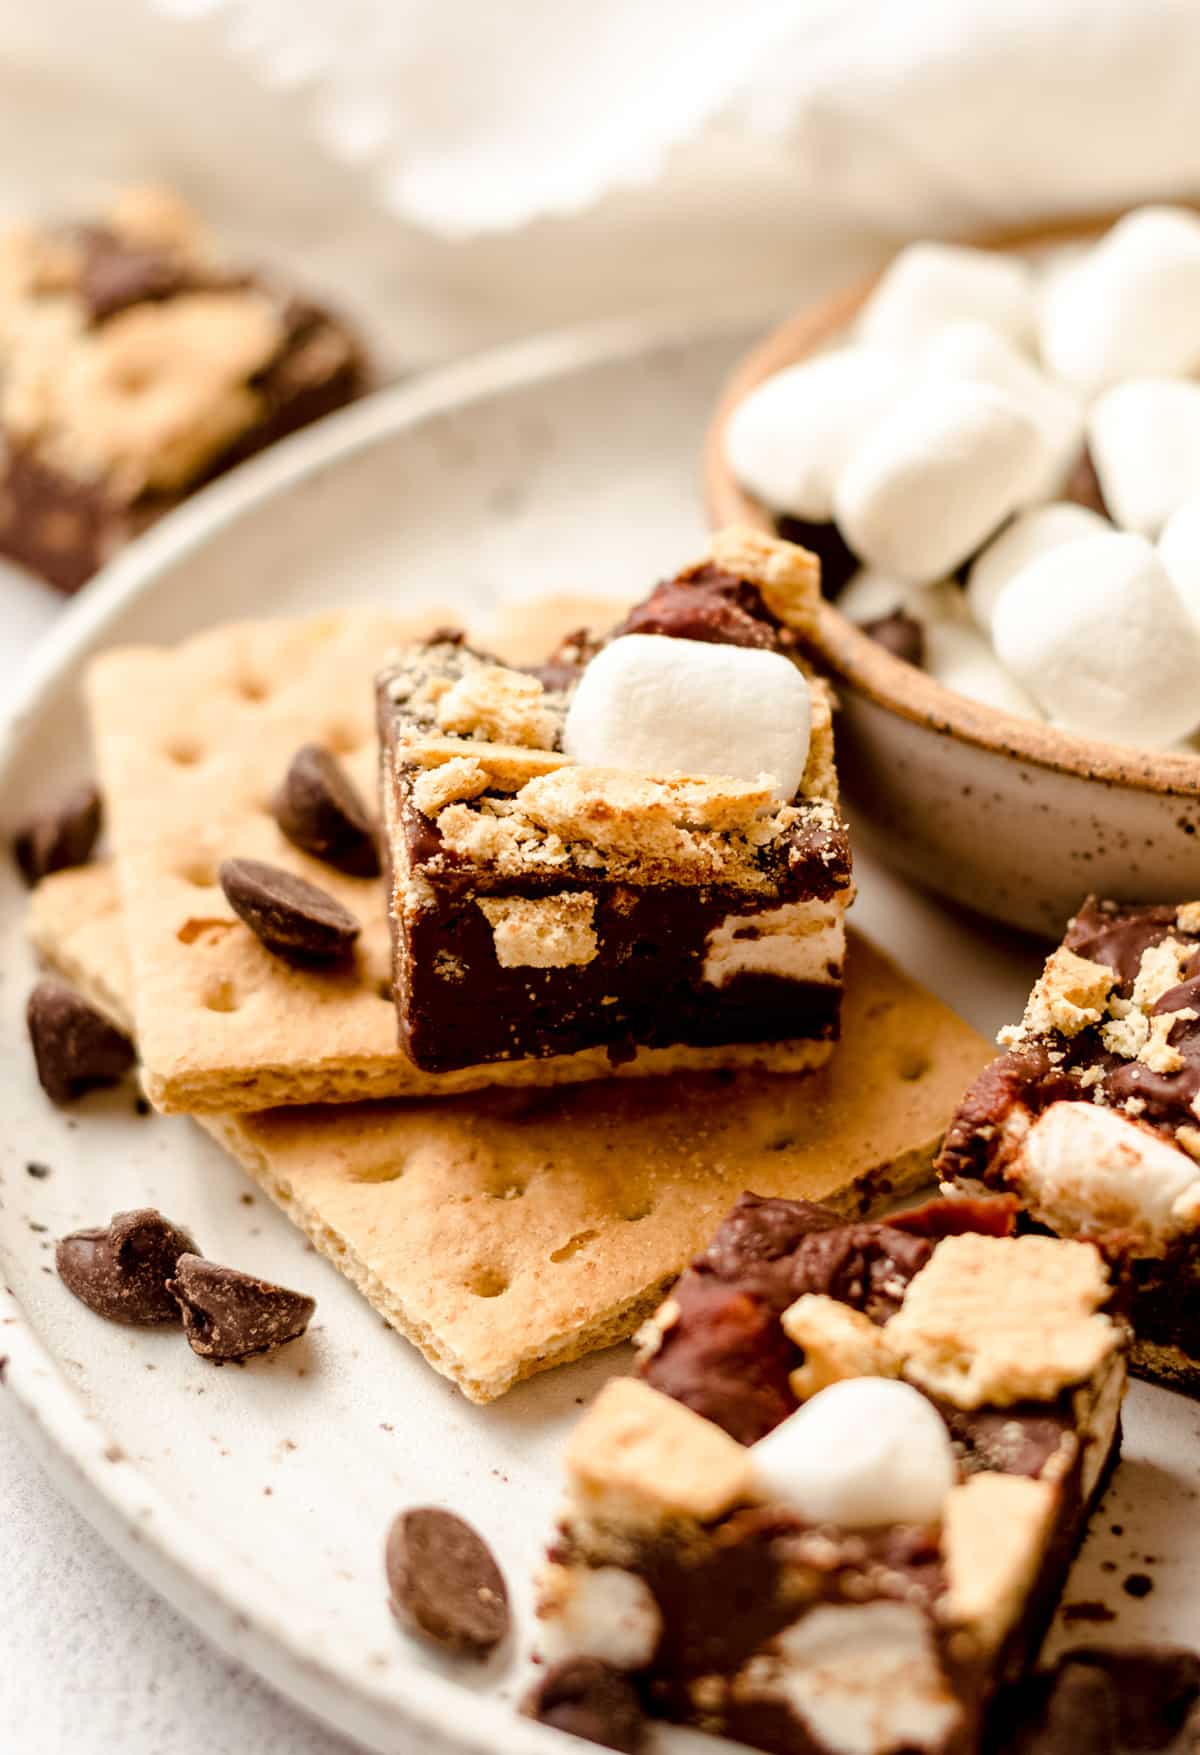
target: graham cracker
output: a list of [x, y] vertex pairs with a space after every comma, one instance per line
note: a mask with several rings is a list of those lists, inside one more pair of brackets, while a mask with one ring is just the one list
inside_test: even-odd
[[[303, 620], [237, 624], [202, 633], [173, 648], [133, 647], [105, 653], [93, 662], [86, 681], [98, 770], [129, 938], [131, 996], [147, 1096], [163, 1112], [221, 1113], [283, 1105], [460, 1092], [495, 1085], [542, 1085], [735, 1066], [798, 1072], [826, 1061], [832, 1044], [809, 1040], [642, 1049], [614, 1070], [603, 1046], [567, 1055], [429, 1073], [415, 1068], [398, 1047], [384, 881], [346, 876], [290, 845], [271, 815], [270, 799], [300, 745], [318, 741], [338, 754], [367, 799], [376, 797], [378, 756], [372, 681], [390, 649], [431, 633], [444, 611], [399, 618], [379, 610], [356, 609]], [[336, 896], [363, 925], [351, 965], [335, 971], [295, 968], [270, 954], [233, 912], [215, 879], [222, 858], [258, 858], [286, 868]], [[578, 616], [578, 601], [540, 606], [543, 654]], [[530, 642], [529, 614], [514, 631], [517, 644]]]
[[[852, 933], [847, 969], [843, 1042], [828, 1067], [802, 1078], [745, 1072], [487, 1093], [450, 1099], [282, 1109], [197, 1118], [383, 1315], [473, 1401], [491, 1401], [525, 1377], [617, 1341], [634, 1331], [743, 1190], [826, 1202], [849, 1215], [869, 1213], [924, 1184], [944, 1126], [963, 1090], [991, 1056], [990, 1045], [866, 941]], [[32, 894], [32, 936], [41, 953], [123, 1028], [132, 1025], [131, 986], [117, 887], [109, 870], [94, 866], [49, 877]]]

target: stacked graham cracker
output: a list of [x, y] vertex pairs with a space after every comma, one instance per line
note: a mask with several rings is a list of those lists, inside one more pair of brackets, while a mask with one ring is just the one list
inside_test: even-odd
[[[955, 1098], [988, 1057], [985, 1043], [861, 939], [849, 953], [842, 1044], [827, 1068], [801, 1076], [747, 1068], [612, 1080], [603, 1053], [438, 1075], [418, 1072], [397, 1048], [383, 879], [348, 877], [292, 847], [276, 825], [270, 799], [297, 748], [315, 742], [335, 751], [368, 799], [377, 791], [372, 679], [386, 652], [446, 619], [355, 610], [318, 618], [217, 628], [172, 649], [130, 648], [101, 656], [87, 679], [96, 761], [107, 812], [112, 862], [51, 875], [33, 893], [31, 932], [40, 954], [137, 1041], [146, 1093], [160, 1110], [193, 1114], [387, 1319], [473, 1400], [490, 1401], [524, 1377], [622, 1338], [646, 1315], [742, 1189], [825, 1201], [856, 1214], [921, 1184]], [[264, 859], [310, 879], [348, 906], [364, 928], [352, 968], [331, 972], [297, 968], [273, 957], [235, 916], [215, 878], [220, 861], [235, 856]], [[514, 662], [541, 655], [579, 620], [577, 603], [524, 608], [491, 642]]]

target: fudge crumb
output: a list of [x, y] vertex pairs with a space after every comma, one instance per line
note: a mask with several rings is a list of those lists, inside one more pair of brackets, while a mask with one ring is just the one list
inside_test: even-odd
[[52, 1172], [49, 1165], [39, 1161], [28, 1161], [25, 1166], [27, 1175], [36, 1180], [43, 1180], [49, 1177]]
[[1078, 1622], [1097, 1623], [1112, 1622], [1116, 1617], [1114, 1612], [1104, 1604], [1098, 1601], [1079, 1601], [1063, 1605], [1063, 1620], [1068, 1624], [1074, 1624]]

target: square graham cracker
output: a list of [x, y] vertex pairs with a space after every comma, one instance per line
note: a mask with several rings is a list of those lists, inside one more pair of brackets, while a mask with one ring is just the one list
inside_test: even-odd
[[[525, 1377], [625, 1338], [649, 1312], [743, 1190], [824, 1201], [849, 1215], [869, 1214], [924, 1185], [948, 1115], [992, 1052], [984, 1040], [866, 941], [851, 933], [842, 1042], [828, 1066], [803, 1078], [748, 1071], [485, 1093], [446, 1099], [295, 1108], [197, 1118], [385, 1318], [473, 1401], [493, 1400]], [[97, 866], [48, 877], [33, 894], [30, 933], [43, 956], [124, 1028], [133, 1022], [120, 897], [110, 872]]]
[[[129, 939], [132, 1006], [148, 1098], [164, 1112], [221, 1113], [274, 1106], [455, 1093], [495, 1085], [540, 1085], [738, 1066], [797, 1072], [826, 1061], [832, 1044], [810, 1040], [644, 1049], [614, 1070], [603, 1046], [564, 1055], [430, 1073], [417, 1069], [400, 1050], [391, 984], [391, 955], [384, 881], [346, 876], [290, 845], [271, 815], [271, 799], [298, 747], [316, 741], [336, 752], [367, 799], [377, 795], [378, 747], [374, 724], [374, 676], [391, 648], [430, 633], [446, 616], [437, 610], [400, 618], [378, 611], [355, 609], [310, 619], [230, 625], [198, 635], [173, 648], [130, 647], [103, 654], [90, 666], [87, 687], [97, 762]], [[315, 883], [347, 906], [364, 928], [350, 966], [332, 971], [296, 968], [271, 955], [236, 917], [215, 879], [220, 861], [233, 855], [267, 860]], [[512, 619], [513, 646], [547, 651], [579, 617], [580, 600], [534, 605]], [[491, 631], [504, 640], [504, 616]]]

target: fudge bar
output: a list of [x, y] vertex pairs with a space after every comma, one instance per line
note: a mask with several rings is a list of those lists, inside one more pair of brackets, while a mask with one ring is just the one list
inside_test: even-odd
[[[764, 1064], [782, 1069], [816, 1064], [827, 1056], [838, 1031], [846, 908], [853, 895], [849, 843], [838, 809], [829, 695], [803, 671], [798, 647], [818, 603], [816, 565], [803, 550], [744, 531], [718, 534], [709, 559], [661, 585], [602, 643], [577, 635], [536, 674], [507, 668], [449, 635], [403, 651], [380, 678], [378, 695], [395, 990], [402, 1046], [416, 1065], [432, 1072], [601, 1047], [618, 1063], [646, 1048], [668, 1050], [671, 1068], [720, 1064], [721, 1053], [761, 1043]], [[746, 659], [764, 667], [767, 688], [798, 688], [802, 723], [783, 711], [764, 723], [761, 771], [751, 778], [713, 771], [725, 749], [713, 741], [690, 772], [676, 760], [653, 766], [660, 731], [688, 740], [677, 719], [636, 745], [620, 693], [627, 656], [653, 689], [672, 671], [713, 675], [712, 714], [730, 711], [724, 688], [740, 688]], [[606, 763], [571, 758], [572, 713], [604, 665], [607, 721], [583, 734], [606, 750]], [[786, 771], [799, 735], [805, 758], [782, 784], [774, 770]]]
[[1200, 904], [1133, 906], [1089, 898], [1071, 924], [1031, 994], [1021, 1023], [1000, 1033], [1004, 1053], [983, 1072], [962, 1101], [936, 1167], [947, 1189], [1002, 1189], [1017, 1196], [1030, 1222], [1062, 1237], [1091, 1237], [1132, 1280], [1133, 1370], [1186, 1392], [1200, 1395], [1200, 1308], [1194, 1292], [1200, 1271]]
[[146, 187], [126, 190], [96, 222], [12, 230], [0, 240], [0, 551], [68, 593], [76, 590], [123, 544], [206, 480], [356, 397], [366, 386], [365, 360], [357, 339], [337, 316], [224, 261], [199, 218], [170, 190]]
[[643, 1332], [639, 1376], [609, 1382], [573, 1434], [566, 1455], [566, 1504], [539, 1583], [539, 1659], [551, 1667], [529, 1705], [556, 1698], [562, 1665], [601, 1664], [631, 1681], [646, 1712], [786, 1755], [968, 1755], [982, 1746], [999, 1691], [1033, 1662], [1090, 1510], [1118, 1453], [1125, 1336], [1103, 1259], [1092, 1244], [1010, 1234], [1012, 1200], [939, 1201], [884, 1223], [848, 1223], [820, 1205], [745, 1195]]

